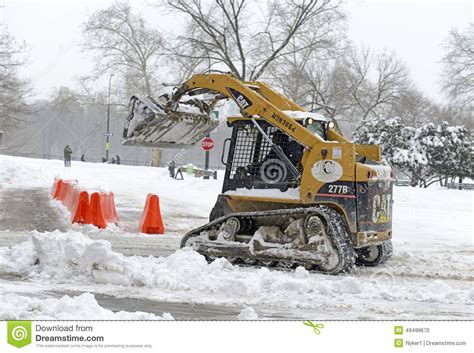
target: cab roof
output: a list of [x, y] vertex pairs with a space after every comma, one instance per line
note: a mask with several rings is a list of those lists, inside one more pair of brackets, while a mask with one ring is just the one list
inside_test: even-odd
[[[330, 121], [326, 117], [318, 113], [301, 111], [283, 111], [283, 113], [284, 113], [293, 119], [297, 121], [301, 121], [307, 118], [310, 118], [316, 121], [326, 122]], [[244, 121], [249, 120], [249, 118], [241, 116], [231, 116], [227, 118], [227, 121], [231, 123], [235, 121], [244, 120]], [[256, 120], [264, 120], [260, 117], [255, 117]]]

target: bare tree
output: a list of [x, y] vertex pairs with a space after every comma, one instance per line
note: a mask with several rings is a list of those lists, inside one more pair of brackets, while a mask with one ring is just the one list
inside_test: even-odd
[[456, 101], [462, 104], [472, 105], [474, 102], [474, 23], [472, 22], [464, 32], [459, 32], [456, 28], [451, 31], [445, 45], [446, 53], [442, 60], [444, 66], [442, 75], [443, 81], [443, 88], [447, 95], [452, 101]]
[[27, 103], [27, 98], [32, 96], [32, 90], [28, 81], [20, 78], [18, 74], [18, 68], [25, 64], [24, 57], [26, 47], [24, 43], [18, 43], [8, 32], [6, 27], [0, 23], [0, 127], [12, 127], [21, 122], [30, 109]]
[[307, 47], [312, 47], [315, 52], [325, 53], [331, 50], [344, 33], [344, 14], [340, 8], [340, 1], [326, 0], [278, 0], [261, 2], [249, 0], [218, 0], [214, 1], [196, 0], [167, 0], [158, 2], [174, 12], [185, 16], [187, 22], [183, 33], [177, 36], [171, 50], [173, 56], [199, 61], [202, 68], [209, 66], [209, 62], [232, 72], [240, 79], [257, 80], [270, 68], [271, 64]]
[[462, 125], [472, 130], [474, 127], [473, 111], [472, 106], [460, 104], [447, 104], [443, 105], [437, 104], [432, 104], [429, 109], [430, 114], [431, 118], [430, 122], [438, 124], [442, 124], [444, 122], [448, 122], [452, 124], [457, 126]]
[[[316, 50], [311, 46], [306, 46], [302, 48], [298, 48], [299, 44], [294, 41], [290, 41], [289, 48], [293, 49], [291, 53], [282, 57], [271, 64], [270, 69], [264, 78], [282, 91], [285, 95], [301, 105], [314, 111], [315, 90], [311, 88], [311, 83], [320, 85], [330, 83], [328, 79], [323, 79], [323, 76], [331, 75], [331, 64], [343, 55], [347, 48], [346, 42], [342, 36], [341, 40], [334, 44], [330, 51], [321, 53], [321, 50]], [[329, 115], [334, 115], [332, 109], [326, 105], [329, 110], [325, 112]], [[327, 87], [319, 87], [320, 91], [326, 91]]]
[[401, 93], [400, 98], [393, 103], [387, 114], [390, 117], [400, 117], [402, 122], [409, 126], [419, 127], [430, 122], [435, 122], [436, 118], [436, 105], [432, 100], [427, 97], [415, 87], [412, 87]]
[[357, 104], [347, 89], [348, 83], [354, 76], [343, 62], [342, 58], [332, 61], [324, 62], [313, 60], [309, 62], [305, 72], [307, 95], [305, 106], [309, 105], [311, 110], [319, 112], [332, 119], [338, 118], [339, 120], [343, 120], [343, 117], [351, 114], [346, 114]]
[[127, 77], [127, 91], [137, 91], [147, 95], [152, 95], [156, 88], [155, 84], [160, 62], [160, 53], [163, 49], [163, 38], [158, 31], [149, 27], [141, 15], [133, 12], [129, 3], [120, 1], [115, 3], [108, 8], [99, 10], [92, 14], [84, 26], [84, 48], [95, 53], [96, 65], [95, 75], [99, 77], [108, 73], [121, 74], [123, 78]]
[[271, 74], [273, 83], [278, 87], [288, 96], [309, 110], [319, 112], [329, 118], [348, 123], [350, 131], [358, 126], [359, 122], [371, 116], [387, 114], [413, 89], [408, 76], [408, 71], [404, 64], [393, 53], [385, 51], [377, 54], [367, 49], [358, 49], [353, 46], [345, 45], [337, 50], [337, 56], [333, 58], [322, 58], [314, 54], [312, 49], [302, 50], [295, 55], [287, 56], [284, 62], [272, 67]]
[[349, 73], [346, 80], [345, 87], [355, 103], [355, 114], [363, 120], [372, 115], [382, 114], [386, 113], [390, 106], [400, 99], [401, 95], [409, 88], [410, 84], [408, 69], [397, 57], [393, 52], [384, 51], [380, 53], [375, 54], [368, 49], [357, 50], [356, 48], [352, 48], [344, 59], [344, 64], [347, 68]]
[[[122, 85], [123, 96], [122, 101], [127, 101], [131, 93], [141, 93], [147, 96], [152, 96], [157, 90], [158, 74], [160, 67], [160, 54], [163, 50], [163, 37], [156, 29], [150, 28], [141, 15], [133, 12], [129, 3], [124, 1], [117, 1], [108, 8], [99, 10], [92, 14], [84, 26], [84, 48], [96, 53], [96, 78], [109, 73], [113, 73], [119, 76], [119, 81]], [[153, 160], [152, 164], [158, 166], [161, 162], [161, 150], [154, 148], [152, 150]]]

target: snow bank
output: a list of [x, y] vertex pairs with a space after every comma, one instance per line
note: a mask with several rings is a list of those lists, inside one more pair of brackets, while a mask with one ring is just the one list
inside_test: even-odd
[[[111, 244], [104, 240], [92, 240], [77, 232], [63, 233], [56, 231], [51, 233], [33, 233], [30, 241], [10, 248], [0, 248], [0, 273], [15, 273], [33, 281], [61, 285], [63, 289], [74, 285], [76, 290], [92, 286], [94, 291], [113, 295], [124, 291], [129, 296], [142, 296], [150, 299], [180, 302], [204, 302], [222, 304], [266, 305], [304, 308], [356, 300], [366, 301], [383, 300], [399, 301], [410, 300], [442, 304], [457, 302], [474, 304], [474, 298], [471, 287], [455, 289], [440, 279], [433, 284], [434, 288], [419, 288], [418, 279], [408, 282], [397, 274], [404, 271], [405, 254], [394, 256], [393, 268], [385, 268], [382, 276], [379, 269], [373, 270], [370, 277], [362, 276], [368, 269], [361, 269], [348, 276], [330, 276], [310, 273], [300, 266], [293, 272], [274, 271], [266, 268], [254, 269], [234, 266], [224, 259], [218, 259], [208, 265], [205, 258], [191, 249], [181, 249], [167, 257], [127, 257], [111, 250]], [[425, 267], [426, 262], [423, 258], [419, 265]], [[248, 318], [249, 309], [241, 315]]]
[[106, 309], [100, 306], [93, 295], [89, 293], [85, 293], [78, 296], [70, 297], [66, 295], [59, 299], [52, 298], [42, 299], [35, 298], [13, 294], [0, 295], [0, 318], [3, 320], [20, 320], [24, 319], [33, 320], [173, 320], [173, 317], [168, 313], [164, 313], [162, 317], [150, 313], [140, 312], [124, 312], [126, 311], [114, 312]]
[[240, 312], [238, 316], [237, 315], [238, 320], [257, 320], [259, 319], [258, 315], [253, 308], [249, 307], [247, 307]]

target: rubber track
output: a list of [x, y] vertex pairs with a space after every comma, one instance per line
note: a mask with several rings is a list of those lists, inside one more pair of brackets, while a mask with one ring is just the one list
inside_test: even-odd
[[[260, 212], [248, 212], [232, 213], [219, 218], [189, 232], [182, 238], [180, 248], [185, 247], [188, 240], [195, 236], [199, 236], [204, 231], [213, 229], [217, 229], [230, 217], [255, 219], [261, 217], [283, 216], [288, 218], [292, 217], [296, 218], [305, 217], [311, 213], [315, 213], [319, 216], [323, 217], [329, 229], [328, 235], [331, 239], [339, 254], [339, 265], [331, 271], [317, 270], [313, 270], [309, 271], [328, 274], [335, 274], [349, 271], [354, 267], [356, 258], [355, 253], [350, 236], [347, 232], [345, 224], [339, 213], [326, 206], [320, 205], [317, 206], [304, 208], [275, 210]], [[247, 267], [262, 267], [261, 263], [254, 265], [244, 265]]]

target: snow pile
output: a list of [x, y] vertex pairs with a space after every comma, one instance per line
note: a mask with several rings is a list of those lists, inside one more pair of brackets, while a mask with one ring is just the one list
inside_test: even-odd
[[0, 155], [0, 165], [2, 166], [0, 169], [0, 183], [6, 185], [20, 185], [24, 187], [33, 187], [38, 186], [50, 188], [52, 185], [56, 176], [61, 176], [64, 178], [68, 178], [70, 172], [69, 168], [64, 168], [62, 165], [62, 161], [54, 160], [30, 159]]
[[31, 242], [24, 242], [20, 244], [12, 247], [0, 247], [0, 273], [5, 273], [19, 275], [26, 275], [30, 273], [35, 264], [35, 259], [36, 253], [33, 247]]
[[25, 242], [10, 248], [0, 248], [0, 272], [17, 274], [31, 278], [50, 279], [56, 281], [71, 281], [77, 283], [91, 282], [96, 283], [108, 283], [129, 286], [160, 288], [175, 291], [187, 290], [196, 286], [202, 278], [202, 273], [214, 274], [234, 268], [226, 259], [219, 259], [209, 265], [203, 256], [190, 249], [179, 250], [167, 258], [143, 257], [128, 257], [112, 251], [110, 243], [104, 240], [91, 240], [78, 232], [62, 233], [58, 231], [48, 233], [32, 233], [30, 242]]
[[240, 312], [238, 316], [237, 315], [238, 320], [257, 320], [259, 319], [258, 315], [253, 308], [249, 307], [247, 307]]
[[310, 273], [300, 266], [293, 272], [274, 271], [266, 268], [254, 269], [234, 266], [224, 259], [218, 259], [208, 265], [204, 257], [189, 248], [181, 249], [167, 257], [128, 257], [112, 251], [110, 243], [104, 240], [92, 240], [77, 232], [62, 233], [57, 231], [50, 233], [34, 233], [29, 241], [10, 248], [0, 248], [0, 273], [13, 272], [37, 282], [46, 282], [73, 290], [86, 288], [90, 284], [94, 291], [115, 295], [126, 292], [128, 296], [143, 296], [150, 299], [180, 302], [207, 302], [227, 304], [265, 305], [308, 308], [318, 305], [332, 303], [339, 305], [345, 301], [402, 300], [411, 300], [442, 304], [457, 301], [474, 304], [472, 289], [455, 289], [440, 280], [431, 288], [420, 288], [416, 282], [399, 286], [398, 272], [403, 272], [404, 255], [394, 256], [394, 266], [379, 276], [377, 271], [372, 271], [371, 278], [358, 277], [368, 269], [361, 269], [349, 276], [330, 276]]
[[310, 275], [309, 273], [304, 267], [300, 266], [295, 269], [295, 277], [297, 278], [304, 279], [308, 279]]
[[123, 311], [117, 312], [113, 312], [100, 306], [93, 295], [89, 293], [85, 293], [78, 296], [70, 297], [66, 295], [59, 299], [52, 298], [42, 299], [35, 298], [13, 294], [0, 295], [0, 317], [4, 320], [20, 320], [24, 319], [33, 320], [173, 320], [173, 317], [168, 313], [164, 313], [162, 317], [150, 313], [140, 312], [127, 312]]

